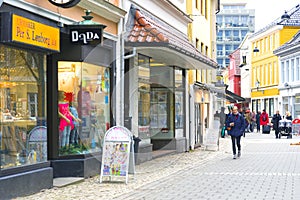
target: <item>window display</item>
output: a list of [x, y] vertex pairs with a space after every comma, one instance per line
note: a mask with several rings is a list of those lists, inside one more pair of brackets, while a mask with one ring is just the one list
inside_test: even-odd
[[47, 161], [47, 147], [46, 108], [46, 59], [45, 55], [17, 49], [2, 45], [0, 45], [0, 163], [1, 169], [37, 163]]
[[66, 62], [60, 61], [58, 64], [58, 88], [59, 92], [58, 96], [60, 97], [58, 104], [60, 112], [59, 115], [60, 124], [59, 131], [59, 152], [60, 156], [65, 155], [82, 154], [101, 151], [104, 134], [110, 127], [110, 72], [109, 68], [93, 65], [93, 64], [77, 62]]

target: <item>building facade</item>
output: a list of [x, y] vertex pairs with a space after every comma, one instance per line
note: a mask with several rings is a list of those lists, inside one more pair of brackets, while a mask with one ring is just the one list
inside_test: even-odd
[[249, 38], [251, 45], [251, 88], [252, 110], [259, 111], [264, 109], [268, 112], [270, 116], [275, 113], [276, 110], [279, 110], [280, 101], [279, 99], [281, 95], [280, 92], [279, 87], [281, 76], [281, 72], [279, 67], [280, 65], [279, 61], [278, 56], [274, 54], [274, 50], [278, 48], [288, 41], [298, 32], [299, 28], [299, 24], [293, 21], [299, 19], [299, 7], [297, 6], [288, 12], [290, 18], [289, 20], [283, 19], [281, 17], [277, 19], [262, 29], [252, 34]]
[[[36, 192], [53, 186], [53, 178], [70, 176], [83, 177], [88, 177], [99, 173], [100, 165], [99, 160], [101, 153], [101, 139], [105, 131], [116, 123], [114, 119], [116, 103], [113, 93], [116, 79], [113, 75], [121, 63], [115, 62], [120, 55], [117, 51], [119, 44], [118, 27], [126, 12], [119, 8], [116, 1], [115, 5], [105, 1], [101, 4], [87, 3], [83, 1], [73, 7], [65, 8], [54, 6], [49, 1], [19, 0], [6, 0], [1, 6], [1, 66], [0, 87], [1, 99], [0, 106], [1, 110], [0, 123], [1, 140], [0, 171], [0, 190], [1, 198], [8, 199]], [[73, 105], [77, 110], [78, 116], [71, 119], [67, 109]], [[94, 10], [93, 15], [89, 12], [84, 13], [85, 10]], [[79, 129], [72, 133], [75, 126]], [[78, 128], [75, 121], [79, 123]]]
[[189, 121], [193, 121], [189, 114], [190, 108], [188, 70], [211, 69], [216, 68], [216, 63], [211, 59], [202, 54], [189, 40], [187, 36], [188, 30], [188, 24], [193, 21], [186, 12], [186, 4], [183, 3], [176, 6], [172, 3], [163, 1], [154, 1], [150, 3], [147, 1], [131, 1], [127, 3], [128, 15], [126, 21], [126, 28], [125, 46], [129, 54], [125, 64], [125, 91], [129, 91], [125, 99], [125, 118], [131, 119], [131, 129], [134, 134], [143, 140], [140, 143], [138, 162], [151, 159], [152, 151], [161, 150], [174, 150], [178, 152], [188, 151], [189, 147], [189, 130], [190, 126]]
[[300, 34], [298, 30], [298, 33], [289, 41], [274, 51], [274, 54], [278, 56], [280, 65], [279, 66], [280, 75], [279, 88], [280, 92], [279, 103], [278, 107], [280, 112], [284, 114], [288, 110], [292, 115], [293, 119], [300, 118], [300, 65], [299, 61], [300, 57], [299, 48], [300, 48], [299, 44]]
[[221, 7], [220, 11], [217, 15], [217, 29], [218, 27], [216, 44], [217, 46], [217, 61], [220, 68], [225, 68], [229, 65], [230, 61], [229, 56], [234, 50], [238, 48], [240, 44], [248, 32], [254, 32], [255, 28], [255, 13], [254, 9], [246, 9], [246, 1], [227, 0], [225, 1], [221, 1]]

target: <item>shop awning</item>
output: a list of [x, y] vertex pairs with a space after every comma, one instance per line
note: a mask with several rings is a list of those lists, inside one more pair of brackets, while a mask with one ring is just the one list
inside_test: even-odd
[[231, 103], [240, 103], [245, 101], [246, 99], [226, 89], [225, 92], [225, 98]]
[[130, 10], [126, 27], [127, 27], [125, 38], [125, 47], [135, 47], [139, 53], [152, 57], [155, 61], [163, 63], [167, 65], [177, 66], [182, 67], [188, 69], [212, 69], [217, 67], [217, 63], [213, 60], [202, 54], [198, 50], [194, 45], [190, 42], [185, 34], [172, 27], [166, 23], [147, 12], [143, 10], [132, 5]]
[[241, 103], [246, 101], [246, 99], [226, 89], [222, 91], [217, 91], [216, 94], [217, 97], [225, 99], [229, 102], [232, 103]]

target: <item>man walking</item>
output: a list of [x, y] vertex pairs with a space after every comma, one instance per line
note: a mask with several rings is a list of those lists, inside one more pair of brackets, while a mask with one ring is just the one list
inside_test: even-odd
[[277, 109], [276, 114], [273, 115], [271, 122], [273, 124], [273, 128], [275, 131], [275, 135], [277, 140], [279, 137], [279, 121], [282, 119], [280, 113], [279, 115], [279, 111]]
[[[228, 134], [231, 136], [233, 153], [233, 159], [237, 159], [236, 158], [241, 156], [241, 146], [240, 142], [241, 140], [241, 136], [243, 135], [245, 128], [245, 120], [243, 116], [238, 112], [238, 109], [235, 105], [232, 110], [232, 114], [229, 115], [226, 122], [226, 128], [227, 126], [230, 130]], [[238, 149], [238, 154], [236, 154], [236, 145]]]

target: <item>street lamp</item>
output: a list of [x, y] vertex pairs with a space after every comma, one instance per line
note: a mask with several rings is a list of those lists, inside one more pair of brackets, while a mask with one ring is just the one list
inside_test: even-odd
[[256, 46], [253, 50], [254, 54], [255, 53], [259, 52], [259, 50]]
[[285, 12], [281, 17], [282, 20], [286, 20], [290, 19], [290, 16], [287, 12], [286, 10]]

